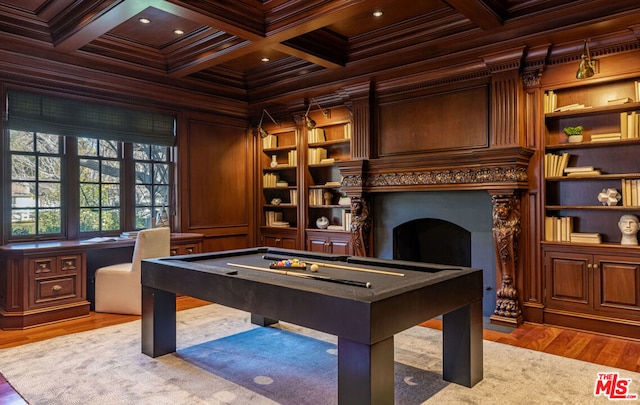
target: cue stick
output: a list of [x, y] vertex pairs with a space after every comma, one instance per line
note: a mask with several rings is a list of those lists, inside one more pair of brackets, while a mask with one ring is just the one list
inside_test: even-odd
[[[404, 273], [399, 273], [380, 270], [368, 269], [361, 268], [343, 265], [332, 264], [328, 263], [318, 262], [312, 262], [302, 259], [300, 260], [312, 265], [314, 264], [325, 267], [330, 268], [343, 269], [347, 270], [364, 272], [380, 274], [391, 275], [395, 276], [404, 277]], [[268, 260], [274, 260], [278, 261], [283, 260], [290, 260], [287, 258], [280, 258], [267, 255], [263, 255], [263, 259]]]
[[225, 263], [229, 266], [262, 271], [285, 275], [318, 280], [354, 286], [367, 288], [371, 288], [371, 283], [352, 280], [340, 279], [333, 278], [325, 276], [308, 274], [299, 272], [264, 268], [246, 265], [231, 263]]

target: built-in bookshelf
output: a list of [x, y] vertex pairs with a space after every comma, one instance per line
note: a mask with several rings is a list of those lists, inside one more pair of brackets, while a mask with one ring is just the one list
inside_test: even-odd
[[266, 137], [262, 139], [262, 157], [261, 155], [263, 201], [262, 206], [262, 226], [269, 228], [295, 228], [298, 224], [298, 207], [299, 203], [298, 192], [298, 154], [296, 128], [276, 128]]
[[[624, 215], [640, 216], [640, 165], [637, 157], [640, 153], [639, 125], [640, 107], [637, 81], [631, 80], [588, 82], [579, 86], [547, 91], [545, 96], [544, 173], [543, 192], [544, 216], [542, 248], [544, 268], [544, 321], [565, 326], [583, 328], [582, 319], [598, 320], [588, 327], [604, 333], [619, 333], [629, 336], [638, 334], [633, 330], [640, 321], [640, 287], [637, 282], [640, 278], [640, 249], [637, 245], [622, 243], [622, 235], [619, 223]], [[582, 126], [582, 139], [571, 143], [563, 128]]]
[[[545, 188], [545, 241], [571, 242], [570, 234], [599, 234], [600, 238], [591, 238], [595, 242], [618, 244], [621, 237], [617, 222], [622, 214], [639, 214], [640, 167], [636, 157], [640, 151], [640, 140], [637, 129], [640, 112], [640, 103], [636, 102], [638, 95], [638, 81], [630, 80], [613, 83], [550, 91], [545, 95], [545, 129], [545, 155], [544, 166]], [[564, 132], [565, 127], [583, 126], [583, 141], [572, 143]], [[601, 191], [615, 189], [622, 196], [616, 204], [601, 202], [598, 198]], [[572, 225], [560, 228], [561, 219]], [[584, 238], [577, 236], [574, 241], [584, 242]], [[548, 229], [554, 223], [553, 230]]]
[[318, 229], [317, 220], [323, 217], [328, 218], [328, 226], [322, 229], [337, 231], [348, 231], [350, 223], [350, 199], [340, 191], [341, 183], [341, 176], [336, 163], [341, 161], [350, 159], [351, 123], [342, 116], [342, 120], [337, 120], [326, 123], [311, 130], [307, 130], [307, 185], [307, 209], [307, 228]]

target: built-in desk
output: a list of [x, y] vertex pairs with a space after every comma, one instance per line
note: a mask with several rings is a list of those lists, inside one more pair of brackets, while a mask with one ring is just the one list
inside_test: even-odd
[[[117, 240], [104, 242], [70, 241], [53, 241], [9, 244], [0, 247], [0, 329], [20, 329], [89, 315], [90, 310], [93, 309], [95, 288], [94, 277], [95, 271], [102, 266], [131, 261], [135, 239], [127, 238], [117, 238]], [[180, 255], [202, 252], [202, 242], [205, 235], [194, 233], [171, 233], [171, 255]]]

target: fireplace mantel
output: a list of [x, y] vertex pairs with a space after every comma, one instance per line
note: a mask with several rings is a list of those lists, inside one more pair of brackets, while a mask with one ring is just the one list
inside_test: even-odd
[[437, 153], [406, 157], [385, 157], [369, 160], [344, 161], [338, 164], [343, 178], [341, 190], [350, 195], [360, 195], [364, 193], [433, 190], [476, 190], [480, 189], [493, 191], [527, 189], [528, 185], [527, 167], [534, 150], [518, 147], [495, 148]]
[[518, 242], [520, 231], [520, 200], [522, 191], [529, 188], [528, 170], [529, 160], [535, 151], [522, 147], [502, 147], [496, 148], [463, 150], [420, 155], [384, 157], [368, 160], [354, 160], [337, 163], [343, 177], [341, 190], [352, 198], [352, 222], [350, 227], [356, 255], [370, 256], [372, 220], [372, 197], [377, 193], [419, 191], [486, 190], [492, 197], [493, 236], [498, 262], [497, 272], [500, 281], [497, 287], [497, 300], [492, 322], [508, 325], [519, 325], [523, 320], [515, 281], [518, 265]]

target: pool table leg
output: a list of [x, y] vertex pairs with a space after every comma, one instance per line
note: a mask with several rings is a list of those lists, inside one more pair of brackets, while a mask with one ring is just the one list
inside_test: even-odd
[[448, 313], [443, 314], [443, 380], [459, 384], [468, 387], [472, 387], [483, 379], [483, 336], [482, 313], [482, 302], [480, 300], [457, 309]]
[[265, 317], [257, 314], [251, 313], [251, 323], [260, 326], [269, 326], [273, 324], [278, 323], [279, 321], [275, 319]]
[[363, 344], [338, 337], [338, 404], [394, 404], [394, 341], [393, 336], [373, 345]]
[[176, 351], [176, 295], [177, 294], [149, 287], [142, 285], [142, 336], [141, 340], [142, 344], [142, 353], [155, 358]]

